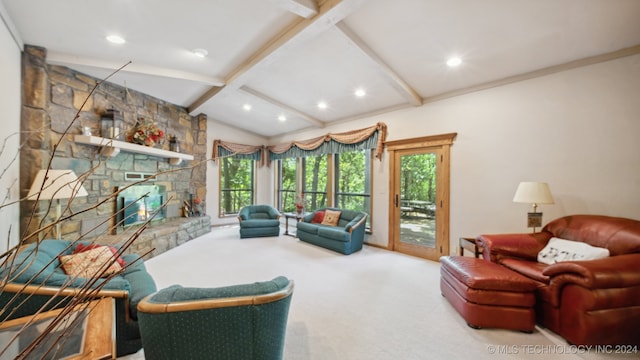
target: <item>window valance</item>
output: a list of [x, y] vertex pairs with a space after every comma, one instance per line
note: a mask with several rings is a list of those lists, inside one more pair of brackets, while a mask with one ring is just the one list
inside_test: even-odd
[[357, 150], [368, 149], [376, 149], [375, 156], [380, 159], [382, 154], [387, 131], [387, 127], [385, 123], [380, 122], [373, 126], [341, 133], [331, 133], [315, 138], [311, 139], [280, 144], [267, 147], [268, 153], [268, 163], [274, 160], [295, 157], [302, 157], [333, 153], [339, 153]]
[[231, 156], [242, 159], [249, 159], [259, 161], [259, 167], [264, 165], [263, 153], [264, 147], [261, 145], [256, 146], [252, 145], [246, 145], [223, 141], [218, 139], [213, 141], [213, 150], [212, 155], [213, 161], [217, 163], [218, 159], [222, 157]]

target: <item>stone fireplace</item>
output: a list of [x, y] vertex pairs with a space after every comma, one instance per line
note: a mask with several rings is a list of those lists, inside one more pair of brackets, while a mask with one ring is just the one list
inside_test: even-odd
[[[187, 109], [113, 83], [104, 82], [91, 93], [95, 85], [99, 80], [65, 67], [46, 64], [46, 49], [26, 45], [23, 54], [23, 99], [21, 129], [23, 146], [20, 152], [20, 187], [24, 198], [38, 170], [46, 168], [50, 161], [52, 169], [70, 169], [83, 178], [88, 197], [74, 199], [71, 203], [63, 205], [65, 214], [78, 214], [62, 223], [62, 238], [72, 240], [78, 239], [107, 238], [116, 243], [127, 236], [127, 229], [135, 229], [160, 203], [165, 205], [146, 231], [154, 235], [139, 238], [150, 238], [152, 243], [134, 247], [142, 252], [157, 247], [153, 241], [165, 242], [157, 234], [165, 234], [168, 244], [159, 246], [164, 250], [210, 230], [210, 220], [207, 216], [199, 219], [185, 219], [182, 212], [183, 202], [192, 198], [206, 199], [206, 140], [207, 118], [202, 114], [191, 117]], [[159, 149], [169, 151], [168, 135], [180, 140], [180, 153], [193, 155], [193, 160], [177, 163], [163, 157], [123, 150], [112, 156], [104, 153], [99, 146], [74, 141], [76, 135], [82, 135], [88, 127], [94, 136], [100, 136], [100, 119], [109, 109], [117, 109], [123, 116], [125, 130], [133, 128], [139, 118], [150, 119], [167, 134], [166, 143], [155, 145]], [[29, 229], [25, 227], [34, 202], [24, 201], [21, 205], [21, 232], [32, 231], [34, 226], [51, 221], [53, 216], [44, 201], [40, 203]], [[141, 193], [147, 194], [142, 200], [143, 208], [138, 203], [129, 207], [136, 212], [127, 211], [120, 217], [113, 215]], [[134, 195], [119, 194], [119, 190], [127, 187], [136, 188]], [[138, 186], [149, 186], [159, 194], [149, 192], [150, 187], [139, 191]], [[141, 179], [131, 179], [131, 173], [141, 174]], [[193, 222], [198, 224], [196, 228], [191, 227]], [[179, 229], [186, 229], [182, 236]]]

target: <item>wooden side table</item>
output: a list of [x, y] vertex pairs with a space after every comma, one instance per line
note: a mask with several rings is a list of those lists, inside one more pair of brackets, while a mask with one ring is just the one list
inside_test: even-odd
[[[29, 358], [40, 358], [46, 355], [72, 360], [93, 360], [116, 359], [115, 324], [115, 304], [113, 298], [102, 298], [77, 307], [58, 326], [54, 328], [30, 354]], [[61, 313], [63, 309], [57, 309], [41, 313], [35, 317], [29, 316], [6, 321], [0, 325], [0, 335], [9, 338], [21, 331], [18, 337], [3, 355], [11, 357], [16, 356], [24, 347], [32, 342], [32, 336], [38, 336], [54, 317]], [[31, 321], [26, 329], [22, 329], [24, 325]], [[54, 347], [51, 353], [47, 354], [51, 346]]]
[[478, 247], [478, 245], [476, 241], [476, 238], [466, 237], [462, 237], [460, 238], [459, 239], [459, 252], [460, 256], [464, 256], [464, 251], [465, 249], [474, 253], [474, 257], [479, 258], [482, 253], [482, 248]]

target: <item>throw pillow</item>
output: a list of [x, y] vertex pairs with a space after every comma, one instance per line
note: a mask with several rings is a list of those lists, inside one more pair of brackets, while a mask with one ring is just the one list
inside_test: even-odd
[[324, 219], [325, 215], [325, 211], [324, 210], [320, 210], [315, 213], [313, 218], [311, 221], [311, 223], [322, 223]]
[[112, 253], [114, 257], [117, 257], [116, 260], [119, 264], [122, 268], [123, 267], [127, 264], [126, 263], [119, 255], [118, 257], [118, 249], [112, 246], [101, 245], [95, 244], [89, 244], [85, 245], [81, 243], [78, 243], [78, 244], [74, 251], [73, 250], [73, 254], [75, 254], [89, 250], [102, 247], [108, 247]]
[[326, 210], [325, 213], [323, 221], [321, 223], [322, 225], [337, 226], [338, 226], [339, 218], [340, 220], [341, 211], [331, 210]]
[[92, 249], [75, 254], [67, 255], [63, 255], [59, 257], [60, 262], [63, 269], [67, 275], [85, 278], [91, 278], [99, 276], [104, 277], [114, 274], [121, 270], [122, 268], [117, 261], [115, 261], [112, 253], [108, 247], [104, 246], [98, 248]]
[[609, 250], [605, 248], [594, 247], [588, 244], [581, 242], [552, 237], [547, 244], [538, 254], [537, 260], [542, 263], [549, 264], [553, 264], [557, 262], [567, 261], [590, 260], [608, 257], [609, 255]]

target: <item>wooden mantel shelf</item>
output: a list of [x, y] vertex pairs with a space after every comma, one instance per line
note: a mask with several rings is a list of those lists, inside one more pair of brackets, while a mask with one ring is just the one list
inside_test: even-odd
[[111, 157], [116, 156], [121, 151], [133, 153], [142, 154], [164, 158], [168, 158], [171, 165], [179, 165], [184, 160], [192, 160], [194, 159], [193, 155], [185, 154], [146, 146], [120, 141], [95, 136], [81, 135], [74, 135], [74, 142], [101, 147], [100, 153], [103, 155]]

